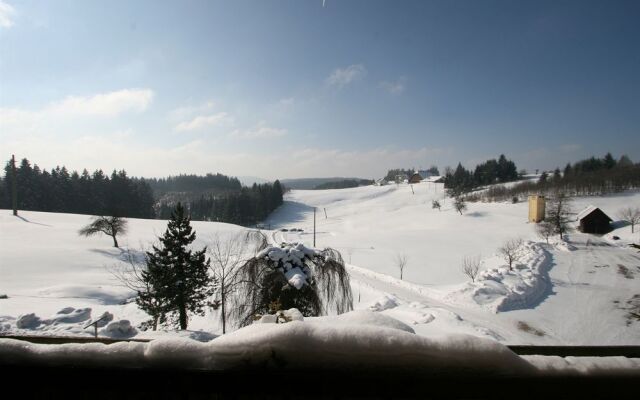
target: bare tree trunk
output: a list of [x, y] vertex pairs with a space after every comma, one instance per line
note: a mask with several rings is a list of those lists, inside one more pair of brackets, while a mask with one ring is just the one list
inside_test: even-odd
[[114, 247], [119, 248], [118, 243], [116, 238], [116, 234], [113, 234], [112, 236], [114, 244]]
[[226, 332], [226, 314], [225, 299], [224, 286], [222, 287], [221, 300], [221, 306], [222, 320], [223, 334], [227, 333]]

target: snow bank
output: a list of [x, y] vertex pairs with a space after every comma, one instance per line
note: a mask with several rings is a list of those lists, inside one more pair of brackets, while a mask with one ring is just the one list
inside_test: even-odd
[[129, 320], [120, 320], [109, 323], [104, 329], [100, 330], [100, 335], [109, 337], [114, 338], [129, 338], [134, 336], [137, 334], [137, 330], [132, 326]]
[[367, 310], [357, 310], [335, 316], [322, 317], [314, 319], [312, 318], [307, 318], [313, 323], [318, 323], [334, 325], [341, 325], [345, 326], [350, 325], [365, 325], [390, 329], [394, 329], [411, 333], [415, 333], [413, 329], [408, 325], [392, 317], [380, 313]]
[[519, 263], [514, 265], [512, 270], [505, 266], [484, 270], [478, 276], [475, 283], [467, 283], [462, 289], [458, 289], [446, 296], [445, 300], [456, 303], [464, 302], [464, 299], [470, 297], [474, 303], [490, 310], [496, 313], [518, 309], [531, 308], [540, 302], [547, 294], [551, 284], [548, 272], [550, 258], [547, 252], [537, 243], [525, 241], [521, 249], [523, 256]]
[[335, 317], [325, 317], [279, 324], [254, 324], [205, 343], [185, 338], [159, 338], [148, 343], [122, 342], [109, 345], [98, 343], [53, 345], [37, 344], [11, 339], [0, 339], [0, 357], [6, 365], [36, 363], [49, 366], [116, 367], [120, 368], [163, 367], [194, 369], [233, 370], [249, 368], [274, 368], [279, 370], [322, 369], [337, 371], [367, 370], [422, 373], [432, 376], [445, 376], [453, 373], [472, 376], [565, 375], [627, 374], [640, 376], [640, 360], [621, 357], [591, 358], [526, 356], [521, 358], [505, 346], [492, 340], [458, 334], [436, 339], [415, 335], [402, 323], [382, 314], [366, 311], [358, 311]]
[[49, 365], [66, 365], [132, 367], [167, 366], [187, 368], [230, 369], [250, 367], [305, 368], [325, 368], [333, 370], [350, 370], [354, 368], [382, 368], [411, 371], [421, 370], [441, 374], [453, 371], [504, 375], [535, 372], [531, 365], [502, 345], [490, 340], [464, 335], [452, 335], [445, 339], [431, 339], [411, 334], [411, 328], [390, 317], [368, 311], [359, 311], [332, 317], [317, 318], [312, 322], [297, 321], [280, 324], [254, 324], [205, 343], [183, 338], [158, 339], [148, 343], [82, 344], [46, 345], [8, 339], [0, 339], [0, 358], [9, 364], [35, 361]]
[[636, 358], [616, 357], [569, 357], [547, 356], [530, 355], [521, 357], [534, 366], [541, 372], [547, 374], [551, 374], [558, 373], [574, 375], [640, 375], [640, 359]]
[[99, 335], [114, 338], [129, 338], [134, 336], [138, 333], [128, 320], [121, 320], [113, 322], [114, 315], [107, 311], [103, 312], [99, 317], [93, 320], [91, 318], [92, 309], [87, 307], [83, 308], [64, 307], [49, 319], [42, 319], [34, 313], [23, 314], [16, 319], [5, 317], [0, 318], [4, 331], [10, 331], [14, 334], [26, 334], [28, 335], [39, 334], [50, 336], [67, 336], [71, 335], [76, 336], [93, 336], [94, 332], [93, 327], [84, 328], [96, 320], [98, 328], [104, 328], [99, 331]]
[[391, 295], [384, 295], [372, 304], [369, 309], [373, 311], [382, 311], [397, 307], [398, 305], [398, 300], [395, 296]]

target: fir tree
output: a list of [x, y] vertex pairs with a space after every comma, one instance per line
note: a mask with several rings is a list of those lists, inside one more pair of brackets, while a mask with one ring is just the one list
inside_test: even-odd
[[[153, 301], [146, 298], [138, 304], [142, 307], [149, 303], [162, 304], [161, 310], [154, 310], [160, 314], [159, 319], [161, 323], [178, 323], [181, 329], [186, 329], [188, 324], [188, 313], [203, 315], [206, 302], [212, 291], [208, 274], [209, 260], [205, 258], [206, 247], [199, 251], [193, 252], [187, 248], [197, 237], [190, 224], [190, 217], [186, 215], [184, 207], [178, 203], [170, 218], [166, 232], [160, 239], [161, 246], [153, 246], [153, 252], [147, 252], [147, 270], [143, 275], [145, 282], [149, 282], [151, 288], [148, 292], [157, 299]], [[177, 313], [178, 320], [174, 321]]]

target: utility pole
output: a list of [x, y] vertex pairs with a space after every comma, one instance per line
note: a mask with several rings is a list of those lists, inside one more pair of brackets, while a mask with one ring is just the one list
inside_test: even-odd
[[12, 179], [12, 199], [13, 215], [16, 216], [18, 215], [17, 204], [17, 184], [15, 159], [15, 155], [12, 155], [11, 163]]
[[323, 208], [325, 216], [325, 219], [328, 219], [326, 211], [326, 208]]
[[316, 207], [314, 207], [314, 218], [313, 235], [313, 245], [315, 248], [316, 244]]

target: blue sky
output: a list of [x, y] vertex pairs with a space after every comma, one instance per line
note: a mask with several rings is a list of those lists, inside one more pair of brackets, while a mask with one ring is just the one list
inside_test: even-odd
[[594, 154], [627, 154], [636, 162], [640, 155], [640, 1], [359, 1], [329, 0], [299, 1], [61, 1], [49, 2], [0, 0], [0, 154], [6, 160], [12, 152], [48, 168], [62, 163], [73, 169], [126, 169], [131, 175], [162, 176], [171, 174], [217, 172], [273, 178], [328, 176], [378, 177], [394, 167], [455, 166], [459, 160], [468, 166], [503, 153], [528, 170], [552, 168]]

